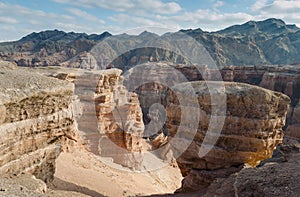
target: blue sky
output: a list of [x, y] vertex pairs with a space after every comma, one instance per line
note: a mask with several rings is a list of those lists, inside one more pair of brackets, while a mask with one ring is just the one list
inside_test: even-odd
[[282, 19], [288, 23], [300, 26], [300, 0], [242, 0], [238, 1], [234, 0], [164, 0], [60, 0], [0, 0], [0, 41], [12, 40], [16, 40], [32, 32], [37, 32], [50, 29], [57, 29], [69, 32], [72, 31], [76, 32], [99, 33], [106, 31], [116, 34], [127, 32], [130, 33], [137, 33], [146, 30], [162, 33], [168, 31], [176, 31], [180, 29], [199, 28], [208, 31], [213, 31], [222, 29], [231, 25], [243, 23], [250, 20], [262, 20], [273, 17]]

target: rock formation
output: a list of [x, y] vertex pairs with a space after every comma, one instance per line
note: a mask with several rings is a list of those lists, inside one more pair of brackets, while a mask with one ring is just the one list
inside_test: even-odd
[[[0, 195], [6, 196], [23, 194], [33, 196], [84, 196], [76, 193], [52, 191], [43, 182], [23, 173], [33, 174], [38, 178], [48, 182], [52, 180], [55, 169], [55, 161], [62, 150], [70, 150], [68, 144], [79, 141], [81, 136], [77, 136], [77, 119], [79, 128], [86, 133], [80, 133], [85, 139], [91, 151], [103, 157], [113, 158], [114, 162], [133, 169], [140, 169], [142, 161], [142, 136], [144, 129], [144, 125], [142, 121], [142, 114], [137, 95], [126, 90], [122, 83], [121, 70], [113, 69], [96, 72], [90, 72], [83, 70], [74, 70], [66, 72], [62, 69], [32, 69], [28, 73], [28, 69], [18, 68], [13, 64], [9, 64], [5, 62], [5, 66], [1, 66], [0, 81], [1, 92], [0, 96], [1, 106], [0, 145], [2, 149], [0, 153], [0, 174], [5, 177], [0, 179]], [[147, 176], [152, 180], [165, 188], [171, 188], [162, 181], [161, 173], [157, 172], [157, 176], [147, 172]], [[106, 171], [110, 169], [98, 160], [100, 158], [90, 153], [89, 157], [94, 159], [91, 165], [100, 164], [96, 168]], [[171, 171], [178, 173], [173, 177], [178, 177], [170, 192], [177, 187], [180, 174], [178, 168]], [[40, 71], [47, 75], [51, 75], [62, 80], [45, 77], [35, 72]], [[105, 172], [110, 177], [114, 172]], [[73, 165], [73, 157], [68, 165]]]
[[[213, 196], [218, 197], [253, 196], [264, 196], [268, 197], [279, 196], [286, 196], [297, 197], [299, 193], [299, 179], [300, 145], [299, 141], [289, 138], [285, 138], [282, 147], [287, 158], [282, 158], [282, 155], [275, 155], [275, 157], [267, 160], [261, 165], [256, 168], [244, 168], [238, 172], [233, 173], [229, 176], [215, 179], [211, 184], [210, 179], [217, 173], [213, 171], [209, 171], [199, 174], [199, 170], [195, 173], [191, 172], [193, 176], [203, 181], [203, 177], [210, 182], [210, 185], [206, 184], [207, 188], [199, 186], [194, 178], [195, 182], [189, 182], [196, 187], [201, 188], [201, 190], [195, 192], [185, 193], [178, 193], [167, 195], [153, 195], [158, 197], [165, 196], [182, 197], [186, 196], [197, 197], [209, 197]], [[188, 180], [192, 181], [192, 179]]]
[[[285, 133], [286, 135], [300, 139], [299, 128], [300, 130], [299, 110], [299, 102], [300, 94], [299, 96], [300, 88], [300, 70], [297, 66], [287, 65], [282, 67], [274, 66], [258, 66], [230, 67], [226, 67], [221, 70], [222, 76], [225, 81], [230, 81], [241, 82], [255, 85], [271, 90], [281, 92], [287, 95], [291, 98], [291, 104], [290, 109], [287, 115], [287, 120], [285, 128]], [[210, 69], [206, 71], [210, 74]]]
[[270, 90], [279, 92], [283, 93], [287, 95], [291, 98], [291, 103], [289, 111], [287, 115], [287, 119], [286, 124], [284, 128], [286, 135], [300, 139], [299, 129], [300, 129], [299, 111], [300, 85], [300, 70], [297, 65], [293, 65], [277, 66], [273, 65], [257, 66], [233, 66], [225, 67], [219, 70], [209, 69], [208, 67], [202, 66], [176, 65], [172, 66], [177, 69], [184, 74], [187, 79], [191, 81], [204, 80], [221, 80], [215, 78], [216, 73], [220, 73], [224, 81], [233, 82], [240, 82], [262, 87]]
[[143, 122], [145, 123], [145, 127], [144, 138], [151, 138], [161, 133], [165, 130], [164, 126], [165, 118], [164, 108], [166, 107], [167, 99], [166, 95], [168, 90], [173, 86], [179, 83], [186, 82], [188, 81], [183, 74], [178, 71], [173, 64], [162, 62], [156, 63], [152, 62], [150, 63], [142, 64], [126, 72], [124, 76], [124, 83], [127, 88], [137, 93], [140, 105], [142, 109], [143, 115]]
[[[262, 182], [260, 178], [255, 179], [251, 174], [266, 174], [269, 170], [281, 176], [281, 171], [267, 165], [257, 169], [242, 169], [244, 165], [255, 166], [261, 161], [272, 156], [273, 150], [283, 139], [282, 127], [284, 127], [290, 100], [287, 96], [258, 87], [241, 83], [225, 82], [225, 92], [227, 97], [225, 114], [217, 110], [218, 115], [227, 115], [219, 137], [207, 132], [212, 114], [213, 105], [225, 110], [225, 106], [219, 106], [221, 102], [211, 103], [212, 99], [211, 94], [215, 99], [220, 92], [217, 88], [209, 92], [207, 85], [221, 84], [218, 82], [192, 82], [193, 92], [187, 87], [189, 83], [180, 83], [186, 80], [192, 80], [215, 79], [214, 73], [219, 71], [202, 67], [202, 76], [196, 68], [189, 68], [183, 65], [164, 68], [165, 64], [161, 64], [154, 69], [152, 63], [148, 70], [143, 68], [144, 74], [131, 79], [130, 83], [144, 82], [136, 91], [138, 95], [125, 88], [121, 74], [121, 70], [113, 69], [98, 71], [72, 70], [67, 73], [60, 69], [55, 75], [59, 80], [47, 77], [18, 68], [13, 64], [0, 62], [0, 148], [0, 174], [16, 174], [29, 173], [47, 182], [52, 179], [55, 167], [55, 160], [65, 145], [69, 142], [75, 142], [79, 140], [77, 133], [77, 121], [91, 152], [104, 157], [112, 158], [114, 162], [133, 169], [141, 169], [142, 159], [144, 128], [142, 109], [156, 103], [166, 106], [166, 124], [153, 141], [154, 148], [167, 147], [164, 151], [168, 151], [167, 141], [175, 155], [182, 173], [185, 177], [182, 183], [181, 191], [185, 192], [194, 190], [213, 191], [217, 195], [222, 191], [231, 191], [246, 195], [256, 193], [251, 188], [257, 187], [255, 180]], [[294, 137], [298, 135], [297, 128], [294, 133], [292, 128], [298, 126], [299, 102], [299, 72], [293, 68], [257, 67], [227, 67], [220, 71], [225, 80], [244, 82], [283, 92], [291, 97], [291, 109], [288, 115], [288, 121], [287, 134]], [[18, 195], [19, 190], [12, 191], [10, 185], [23, 189], [23, 183], [17, 182], [23, 177], [17, 178], [0, 178], [0, 194], [7, 192], [14, 192]], [[217, 137], [216, 142], [210, 151], [204, 156], [199, 156], [199, 151], [204, 143], [206, 136]], [[193, 107], [192, 96], [196, 96], [196, 107], [192, 110], [198, 110], [200, 117], [199, 123], [195, 121], [192, 111], [183, 117], [181, 107]], [[178, 149], [177, 144], [172, 142], [176, 137], [180, 127], [185, 131], [180, 134], [178, 143], [191, 142], [181, 155], [177, 155]], [[24, 191], [33, 196], [45, 194], [46, 188], [34, 180], [34, 184], [41, 190], [34, 192], [35, 188], [24, 186]], [[183, 78], [178, 75], [169, 79], [163, 76], [176, 71], [182, 71]], [[161, 85], [159, 80], [148, 84], [148, 79], [159, 79], [167, 79], [170, 84]], [[243, 181], [247, 175], [251, 178], [251, 187], [249, 191]], [[189, 125], [196, 125], [196, 133], [192, 137]], [[34, 178], [28, 176], [23, 179], [30, 184]], [[286, 185], [297, 192], [294, 182]], [[179, 103], [181, 96], [191, 102]], [[149, 114], [150, 124], [155, 118], [155, 114]], [[286, 164], [287, 169], [297, 170], [293, 163], [292, 167]], [[182, 117], [188, 122], [181, 126]], [[269, 196], [269, 190], [260, 191]], [[280, 192], [284, 192], [286, 188], [279, 188]], [[236, 186], [227, 188], [226, 184]], [[152, 74], [157, 74], [157, 78], [153, 78]], [[290, 149], [283, 146], [283, 150]]]
[[[219, 111], [214, 114], [212, 112], [213, 105], [217, 105], [219, 110], [223, 108], [217, 103], [212, 103], [212, 97], [218, 97], [220, 89], [214, 88], [209, 90], [207, 84], [213, 87], [223, 82], [204, 82], [198, 81], [191, 84], [198, 102], [199, 108], [192, 101], [193, 93], [188, 89], [189, 83], [185, 83], [174, 86], [167, 97], [168, 101], [167, 109], [167, 120], [166, 125], [172, 137], [175, 138], [180, 129], [180, 139], [178, 143], [174, 143], [172, 149], [176, 152], [180, 144], [190, 143], [186, 150], [176, 159], [184, 176], [182, 191], [187, 191], [196, 190], [209, 185], [216, 177], [225, 177], [235, 172], [239, 171], [244, 164], [255, 166], [261, 161], [272, 156], [273, 151], [276, 147], [283, 139], [283, 135], [282, 128], [285, 124], [285, 120], [290, 101], [289, 97], [283, 94], [271, 91], [255, 86], [240, 83], [224, 82], [226, 97], [226, 117], [219, 137], [214, 130], [212, 134], [207, 132], [210, 125], [210, 118], [215, 115], [220, 116]], [[202, 147], [210, 146], [210, 144], [203, 144], [206, 135], [217, 139], [207, 154], [203, 156], [198, 156]], [[200, 119], [199, 123], [195, 122], [194, 113], [190, 112], [184, 114], [182, 118], [182, 107], [190, 107], [189, 109], [199, 110], [200, 115]], [[191, 131], [194, 124], [198, 127], [193, 139]], [[179, 103], [178, 98], [184, 98], [191, 102]], [[189, 122], [181, 123], [182, 119]]]
[[241, 196], [264, 196], [268, 197], [277, 196], [286, 196], [297, 197], [300, 191], [299, 186], [299, 173], [300, 167], [299, 163], [300, 159], [299, 148], [299, 142], [298, 145], [298, 153], [290, 153], [288, 161], [282, 162], [269, 162], [262, 166], [257, 168], [246, 168], [237, 173], [233, 174], [227, 178], [218, 179], [214, 183], [210, 185], [206, 191], [200, 194], [195, 193], [194, 196], [201, 196], [205, 197], [214, 196], [220, 197], [224, 196], [228, 197]]
[[[98, 131], [103, 135], [99, 142], [99, 147], [100, 155], [105, 156], [112, 156], [115, 162], [131, 168], [138, 168], [141, 163], [142, 157], [141, 153], [142, 149], [142, 142], [141, 142], [144, 129], [143, 117], [137, 94], [130, 92], [124, 87], [122, 83], [121, 70], [111, 69], [103, 73], [100, 77], [97, 85], [95, 99], [95, 106], [98, 123]], [[105, 136], [109, 137], [109, 141], [105, 140]], [[112, 142], [116, 145], [108, 145]]]
[[85, 195], [75, 192], [59, 191], [55, 191], [48, 189], [46, 184], [42, 181], [38, 179], [31, 175], [21, 175], [19, 176], [14, 176], [0, 177], [0, 195], [3, 196], [9, 197], [16, 196], [23, 196], [38, 197], [42, 196], [53, 197], [74, 197], [72, 196], [81, 197], [87, 197], [87, 195]]
[[142, 137], [144, 130], [143, 116], [137, 94], [128, 91], [123, 85], [123, 80], [121, 75], [122, 71], [117, 69], [110, 69], [106, 70], [96, 71], [91, 72], [82, 70], [78, 70], [73, 73], [68, 73], [68, 71], [55, 74], [55, 77], [65, 80], [73, 81], [75, 85], [75, 92], [80, 100], [81, 109], [82, 113], [77, 118], [79, 130], [80, 130], [89, 150], [95, 154], [100, 156], [113, 158], [114, 162], [132, 168], [138, 168], [142, 161], [141, 153], [142, 149]]
[[0, 174], [13, 174], [30, 173], [47, 182], [52, 179], [55, 169], [55, 160], [58, 156], [65, 141], [76, 141], [77, 137], [76, 132], [78, 128], [73, 116], [72, 103], [73, 98], [74, 86], [70, 83], [47, 77], [20, 69], [3, 62], [1, 62], [0, 85], [0, 145], [1, 149], [0, 154]]
[[[131, 151], [138, 151], [141, 149], [137, 147], [135, 142], [137, 138], [141, 138], [144, 128], [142, 120], [142, 113], [139, 104], [138, 96], [134, 93], [128, 92], [122, 83], [121, 70], [111, 69], [106, 71], [100, 76], [99, 81], [96, 88], [95, 104], [96, 112], [98, 120], [98, 126], [100, 133], [109, 135], [116, 135], [110, 138], [114, 139], [118, 141], [114, 141], [119, 146]], [[125, 139], [120, 138], [121, 135], [125, 137]]]
[[[260, 168], [254, 169], [244, 169], [240, 172], [236, 174], [232, 175], [225, 181], [219, 186], [222, 188], [217, 188], [218, 183], [215, 183], [210, 187], [205, 196], [235, 196], [236, 193], [240, 196], [292, 196], [297, 197], [300, 191], [298, 186], [300, 181], [298, 180], [299, 174], [299, 154], [298, 158], [283, 164], [270, 164]], [[220, 185], [220, 179], [219, 182]], [[226, 195], [223, 194], [226, 193]]]
[[298, 72], [289, 72], [289, 70], [282, 70], [282, 71], [279, 69], [272, 72], [267, 72], [265, 73], [259, 86], [272, 90], [276, 91], [281, 92], [287, 95], [291, 98], [291, 106], [287, 119], [287, 126], [285, 133], [286, 135], [300, 139], [300, 105], [299, 101], [300, 95], [300, 69], [296, 70], [295, 69], [293, 70]]

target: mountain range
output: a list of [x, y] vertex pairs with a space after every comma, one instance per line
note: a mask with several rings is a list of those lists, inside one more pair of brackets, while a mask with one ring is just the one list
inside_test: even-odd
[[56, 66], [79, 67], [93, 69], [103, 69], [109, 66], [118, 67], [126, 70], [134, 65], [150, 61], [171, 61], [177, 63], [215, 64], [220, 67], [232, 65], [238, 66], [249, 65], [259, 65], [270, 64], [275, 65], [296, 64], [300, 62], [300, 28], [294, 25], [290, 25], [279, 19], [272, 18], [262, 21], [250, 21], [241, 25], [235, 25], [219, 31], [213, 32], [209, 32], [198, 29], [179, 30], [179, 32], [169, 33], [160, 36], [149, 32], [144, 32], [139, 35], [129, 35], [127, 34], [115, 35], [105, 32], [99, 35], [95, 34], [88, 35], [84, 33], [65, 32], [57, 30], [49, 30], [30, 34], [17, 41], [0, 43], [0, 59], [16, 62], [20, 66]]

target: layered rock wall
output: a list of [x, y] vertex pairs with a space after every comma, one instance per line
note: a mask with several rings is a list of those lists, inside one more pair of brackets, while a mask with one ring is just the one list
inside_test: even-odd
[[99, 143], [99, 155], [106, 157], [113, 157], [114, 162], [130, 168], [137, 169], [141, 169], [142, 157], [141, 153], [142, 149], [142, 138], [144, 130], [143, 116], [137, 94], [128, 91], [123, 85], [121, 74], [121, 70], [111, 69], [105, 72], [100, 76], [95, 93], [95, 106], [98, 123], [98, 130], [101, 136]]
[[273, 72], [265, 73], [259, 86], [272, 90], [276, 91], [281, 92], [287, 95], [291, 98], [291, 107], [288, 114], [287, 119], [287, 123], [286, 127], [285, 134], [291, 137], [295, 137], [299, 139], [300, 139], [300, 104], [299, 100], [300, 96], [300, 71], [295, 73], [287, 72]]
[[[176, 84], [186, 81], [191, 81], [206, 80], [217, 81], [221, 79], [218, 75], [222, 75], [222, 80], [230, 82], [239, 82], [259, 86], [271, 90], [280, 92], [288, 95], [291, 99], [291, 104], [284, 129], [287, 136], [295, 137], [300, 139], [300, 125], [299, 114], [300, 109], [299, 105], [300, 89], [300, 71], [298, 67], [290, 65], [282, 66], [239, 66], [237, 67], [233, 66], [225, 67], [219, 70], [215, 69], [210, 69], [206, 66], [176, 65], [171, 63], [163, 62], [161, 63], [149, 63], [140, 65], [141, 69], [134, 68], [134, 73], [138, 73], [133, 76], [133, 78], [130, 78], [132, 82], [142, 84], [135, 90], [138, 95], [144, 116], [143, 117], [146, 128], [145, 135], [149, 137], [154, 136], [155, 132], [147, 132], [147, 125], [152, 121], [148, 116], [151, 105], [158, 103], [166, 107], [166, 93], [169, 88]], [[178, 71], [185, 77], [177, 77], [182, 76], [176, 72]], [[151, 79], [153, 83], [145, 83]], [[163, 130], [166, 134], [167, 132], [165, 128]]]
[[142, 159], [140, 154], [142, 147], [141, 141], [144, 130], [143, 116], [137, 94], [128, 91], [123, 85], [123, 78], [121, 75], [122, 71], [117, 69], [110, 69], [106, 70], [98, 71], [89, 72], [91, 71], [77, 70], [74, 72], [66, 70], [66, 73], [61, 73], [55, 74], [55, 77], [65, 80], [72, 81], [75, 85], [75, 93], [80, 100], [81, 112], [77, 118], [79, 130], [80, 130], [87, 146], [90, 151], [97, 155], [113, 159], [115, 163], [121, 164], [127, 167], [134, 168], [138, 168]]
[[286, 135], [300, 139], [300, 127], [299, 112], [300, 82], [300, 69], [296, 66], [285, 65], [281, 67], [275, 66], [260, 66], [226, 67], [221, 70], [222, 76], [225, 81], [230, 81], [241, 82], [259, 86], [271, 90], [281, 92], [287, 95], [291, 98], [291, 104], [290, 109], [287, 115], [287, 120], [285, 128], [285, 133]]
[[[171, 136], [175, 137], [180, 129], [181, 143], [191, 143], [186, 150], [176, 159], [185, 178], [183, 182], [183, 191], [196, 190], [206, 186], [217, 177], [226, 177], [234, 172], [239, 171], [244, 164], [255, 166], [261, 161], [272, 156], [273, 151], [278, 144], [282, 142], [283, 136], [282, 127], [284, 127], [286, 115], [289, 107], [290, 101], [289, 97], [283, 94], [277, 92], [273, 92], [259, 87], [245, 84], [230, 82], [224, 82], [226, 98], [226, 106], [219, 106], [218, 110], [225, 107], [226, 113], [225, 119], [219, 137], [214, 129], [209, 134], [210, 118], [214, 115], [220, 116], [219, 112], [212, 114], [212, 106], [217, 104], [212, 102], [212, 97], [218, 97], [221, 90], [218, 85], [217, 88], [208, 89], [207, 83], [211, 88], [223, 82], [208, 82], [198, 81], [191, 84], [194, 90], [194, 94], [188, 89], [189, 83], [184, 83], [173, 87], [168, 96], [167, 115], [167, 120], [166, 124]], [[185, 113], [184, 118], [187, 122], [182, 122], [182, 107], [194, 108], [194, 110], [199, 110], [200, 118], [199, 123], [195, 122], [194, 113]], [[194, 95], [198, 101], [198, 105], [192, 106], [196, 103], [190, 102], [179, 102], [177, 98], [184, 98], [191, 101]], [[207, 135], [211, 138], [216, 138], [215, 144], [204, 144], [204, 140]], [[200, 156], [201, 147], [207, 147], [211, 146], [211, 150], [203, 156]], [[191, 131], [194, 124], [198, 127], [194, 137], [191, 138]], [[176, 152], [180, 143], [176, 143], [174, 149]], [[196, 182], [199, 187], [194, 187]]]
[[55, 169], [55, 160], [58, 156], [65, 141], [70, 140], [77, 140], [77, 125], [73, 116], [72, 104], [74, 88], [73, 84], [55, 79], [32, 73], [13, 67], [2, 66], [0, 77], [0, 137], [0, 174], [18, 174], [26, 172], [33, 174], [37, 177], [45, 181], [50, 181], [53, 177]]
[[95, 105], [98, 122], [98, 129], [101, 134], [107, 134], [117, 145], [130, 151], [141, 151], [139, 140], [142, 136], [144, 129], [144, 125], [142, 119], [143, 115], [140, 106], [137, 94], [130, 92], [123, 86], [122, 82], [121, 71], [113, 69], [105, 72], [100, 76], [97, 86], [96, 90], [95, 101]]
[[298, 66], [289, 65], [281, 66], [274, 66], [270, 65], [262, 66], [233, 66], [225, 67], [219, 70], [210, 69], [204, 66], [197, 66], [197, 67], [186, 65], [176, 65], [174, 67], [184, 74], [189, 81], [208, 80], [221, 80], [217, 78], [216, 79], [217, 73], [221, 74], [223, 80], [230, 82], [238, 82], [245, 83], [262, 87], [273, 91], [277, 91], [283, 93], [287, 95], [291, 98], [291, 104], [290, 109], [287, 115], [286, 125], [284, 129], [286, 135], [300, 139], [300, 126], [299, 113], [300, 109], [299, 105], [300, 91], [300, 70]]

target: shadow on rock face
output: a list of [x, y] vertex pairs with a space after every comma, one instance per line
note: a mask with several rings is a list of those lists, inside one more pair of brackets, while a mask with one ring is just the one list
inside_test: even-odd
[[52, 189], [59, 190], [69, 191], [73, 191], [87, 195], [95, 197], [104, 197], [104, 195], [100, 194], [97, 192], [89, 189], [85, 187], [79, 186], [75, 184], [68, 182], [65, 181], [55, 177], [54, 181], [53, 181], [49, 187]]

